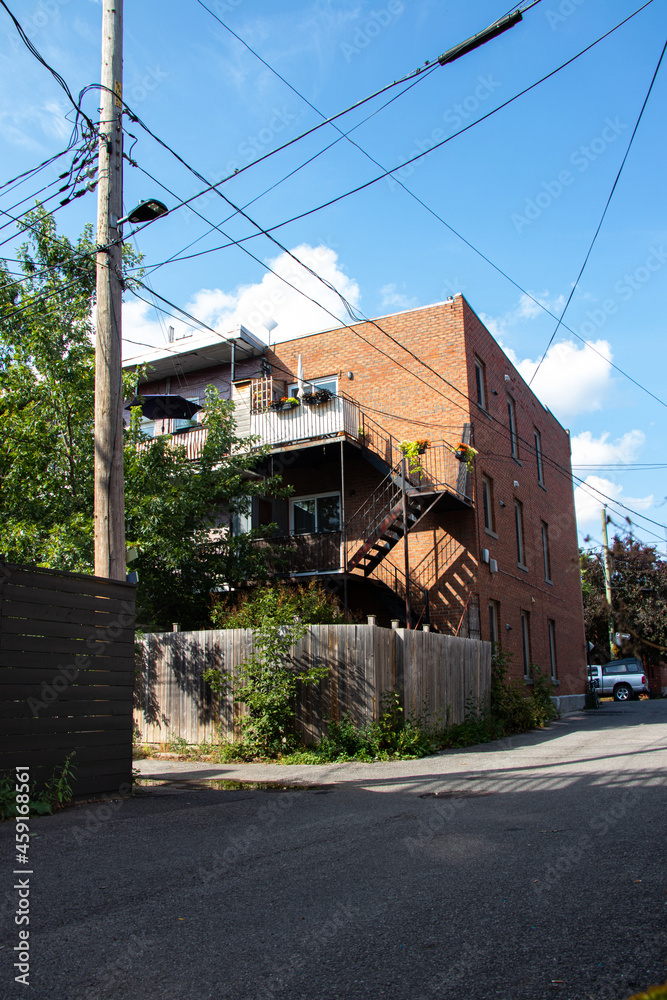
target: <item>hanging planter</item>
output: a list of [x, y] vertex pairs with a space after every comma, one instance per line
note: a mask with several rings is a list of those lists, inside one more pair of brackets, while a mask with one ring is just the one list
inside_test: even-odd
[[426, 439], [419, 439], [415, 441], [405, 441], [400, 443], [399, 447], [401, 451], [410, 461], [410, 470], [414, 471], [420, 467], [419, 457], [425, 453], [430, 446], [430, 441]]
[[453, 451], [454, 456], [460, 461], [465, 463], [469, 471], [472, 471], [473, 461], [478, 452], [474, 447], [463, 442], [460, 442]]
[[312, 392], [303, 393], [301, 398], [306, 405], [321, 405], [330, 401], [334, 397], [330, 390], [322, 388]]

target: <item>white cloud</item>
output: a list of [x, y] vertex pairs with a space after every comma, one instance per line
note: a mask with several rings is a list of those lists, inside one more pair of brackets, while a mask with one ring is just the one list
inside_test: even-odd
[[638, 454], [645, 442], [645, 433], [637, 428], [625, 433], [614, 442], [609, 440], [610, 434], [606, 432], [595, 438], [590, 431], [585, 431], [571, 437], [572, 457], [572, 465], [580, 468], [584, 467], [589, 468], [605, 465], [626, 464], [635, 462]]
[[556, 315], [561, 312], [565, 303], [565, 298], [561, 295], [551, 299], [547, 290], [541, 293], [521, 294], [517, 306], [498, 317], [493, 317], [481, 312], [480, 317], [491, 334], [498, 340], [508, 333], [509, 329], [524, 320], [534, 319], [543, 314], [545, 308]]
[[[335, 288], [355, 307], [360, 303], [360, 291], [357, 282], [349, 278], [340, 267], [336, 252], [328, 247], [302, 244], [291, 250], [297, 261], [283, 253], [267, 262], [274, 273], [268, 272], [259, 283], [238, 286], [232, 293], [218, 288], [199, 290], [185, 306], [188, 312], [224, 335], [241, 324], [261, 339], [268, 340], [268, 332], [264, 324], [271, 319], [278, 325], [271, 331], [271, 342], [276, 343], [335, 326], [338, 321], [349, 321], [349, 316]], [[151, 316], [151, 308], [143, 303], [129, 300], [123, 307], [124, 341], [141, 341], [158, 347], [165, 344], [164, 329]], [[188, 329], [177, 321], [167, 318], [164, 325], [174, 325], [177, 338]], [[128, 343], [125, 356], [132, 356], [141, 352], [141, 348]], [[333, 289], [327, 288], [309, 271], [309, 267], [332, 285]]]
[[417, 299], [398, 291], [396, 283], [391, 283], [382, 287], [380, 290], [382, 297], [382, 308], [401, 310], [405, 310], [416, 307], [417, 303]]
[[590, 348], [583, 344], [578, 344], [571, 340], [556, 342], [551, 346], [538, 370], [539, 361], [529, 359], [517, 360], [514, 352], [506, 351], [527, 383], [535, 376], [531, 387], [541, 401], [560, 419], [582, 413], [600, 410], [613, 388], [612, 370], [608, 362], [613, 358], [609, 342], [602, 340], [588, 343]]
[[[574, 494], [578, 528], [580, 533], [592, 533], [599, 537], [600, 532], [601, 518], [600, 511], [609, 498], [620, 502], [632, 509], [639, 509], [644, 513], [655, 503], [653, 494], [642, 498], [628, 497], [624, 495], [622, 486], [610, 480], [594, 475], [589, 475], [585, 480], [583, 485], [577, 486]], [[614, 519], [619, 521], [627, 515], [632, 518], [632, 514], [620, 508]], [[610, 510], [613, 516], [614, 507], [611, 503]]]

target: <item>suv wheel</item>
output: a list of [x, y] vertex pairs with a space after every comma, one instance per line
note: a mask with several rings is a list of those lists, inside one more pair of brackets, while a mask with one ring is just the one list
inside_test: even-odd
[[615, 701], [630, 701], [633, 697], [633, 692], [630, 686], [626, 684], [619, 684], [614, 690], [613, 696]]

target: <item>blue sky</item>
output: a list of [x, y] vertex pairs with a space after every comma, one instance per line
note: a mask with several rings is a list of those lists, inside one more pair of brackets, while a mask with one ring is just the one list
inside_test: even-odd
[[[662, 51], [667, 27], [667, 10], [656, 0], [625, 25], [545, 82], [397, 174], [403, 184], [452, 228], [448, 228], [390, 178], [276, 231], [274, 236], [370, 317], [443, 300], [458, 290], [464, 294], [524, 374], [530, 378], [557, 325], [521, 288], [558, 315], [569, 296], [610, 193]], [[293, 91], [195, 0], [125, 3], [124, 99], [148, 127], [213, 184], [316, 124], [319, 112], [328, 117], [439, 55], [507, 12], [488, 0], [462, 4], [435, 0], [206, 0], [207, 5], [299, 93]], [[599, 497], [593, 487], [663, 525], [667, 519], [667, 449], [664, 443], [665, 407], [611, 367], [609, 360], [660, 399], [667, 399], [664, 386], [667, 255], [664, 185], [667, 66], [662, 64], [597, 241], [563, 321], [595, 350], [561, 327], [533, 384], [538, 394], [572, 433], [575, 473], [589, 483], [577, 496], [581, 534], [599, 542]], [[435, 67], [403, 94], [401, 86], [338, 121], [362, 149], [343, 139], [329, 126], [231, 179], [221, 190], [263, 228], [274, 226], [376, 177], [382, 171], [363, 151], [389, 170], [454, 135], [567, 61], [642, 6], [639, 0], [540, 0], [513, 29], [446, 67]], [[224, 333], [240, 321], [265, 338], [264, 318], [275, 319], [274, 341], [333, 325], [335, 321], [263, 268], [264, 262], [343, 319], [341, 300], [261, 234], [245, 244], [260, 263], [235, 246], [211, 249], [259, 231], [214, 193], [192, 203], [225, 236], [183, 207], [135, 237], [149, 270], [197, 240], [188, 252], [213, 251], [159, 267], [149, 275], [151, 287]], [[48, 72], [23, 47], [6, 13], [0, 10], [0, 156], [5, 180], [65, 147], [71, 128], [67, 99]], [[75, 92], [99, 80], [101, 7], [95, 0], [15, 0], [10, 5], [32, 42]], [[202, 183], [137, 125], [129, 122], [126, 148], [139, 165], [125, 170], [125, 206], [152, 195], [172, 206], [202, 189]], [[130, 297], [124, 311], [127, 356], [164, 341], [167, 324], [183, 327]], [[59, 228], [72, 238], [96, 215], [94, 192], [56, 213]], [[0, 200], [5, 210], [60, 172], [53, 167]], [[652, 543], [665, 536], [663, 528], [636, 519], [636, 533]], [[83, 106], [94, 119], [100, 98], [90, 91]], [[617, 524], [627, 512], [612, 503], [611, 514]], [[16, 239], [0, 250], [11, 257]]]

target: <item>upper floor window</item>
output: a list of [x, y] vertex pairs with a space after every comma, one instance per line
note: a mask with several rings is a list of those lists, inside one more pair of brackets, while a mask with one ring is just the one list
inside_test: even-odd
[[[174, 418], [172, 422], [172, 431], [176, 431], [188, 429], [188, 428], [198, 426], [199, 421], [195, 418]], [[199, 404], [199, 397], [184, 397], [193, 403]]]
[[479, 358], [475, 357], [476, 399], [477, 404], [483, 409], [486, 409], [485, 376], [485, 365]]
[[340, 531], [341, 527], [340, 493], [333, 494], [322, 494], [290, 499], [290, 514], [291, 530], [293, 534], [319, 533]]
[[535, 449], [538, 483], [544, 487], [542, 454], [541, 441], [541, 436], [539, 431], [535, 428], [534, 432], [535, 444]]
[[523, 524], [523, 506], [519, 501], [515, 501], [515, 521], [516, 535], [517, 557], [518, 565], [524, 568], [526, 567], [525, 558], [524, 529]]
[[548, 525], [543, 521], [541, 526], [542, 532], [542, 543], [544, 567], [545, 581], [550, 583], [552, 582], [551, 573], [550, 553], [549, 542]]
[[518, 458], [518, 444], [516, 424], [516, 419], [515, 402], [510, 396], [507, 397], [508, 413], [508, 418], [510, 437], [511, 454], [513, 458]]
[[[304, 380], [304, 392], [313, 392], [319, 389], [326, 389], [334, 395], [338, 393], [338, 378], [334, 376], [324, 378], [308, 380]], [[296, 382], [288, 386], [288, 396], [296, 396], [298, 391], [298, 386]]]
[[483, 474], [482, 481], [482, 491], [484, 522], [484, 526], [487, 531], [495, 532], [493, 497], [493, 481], [487, 476]]

